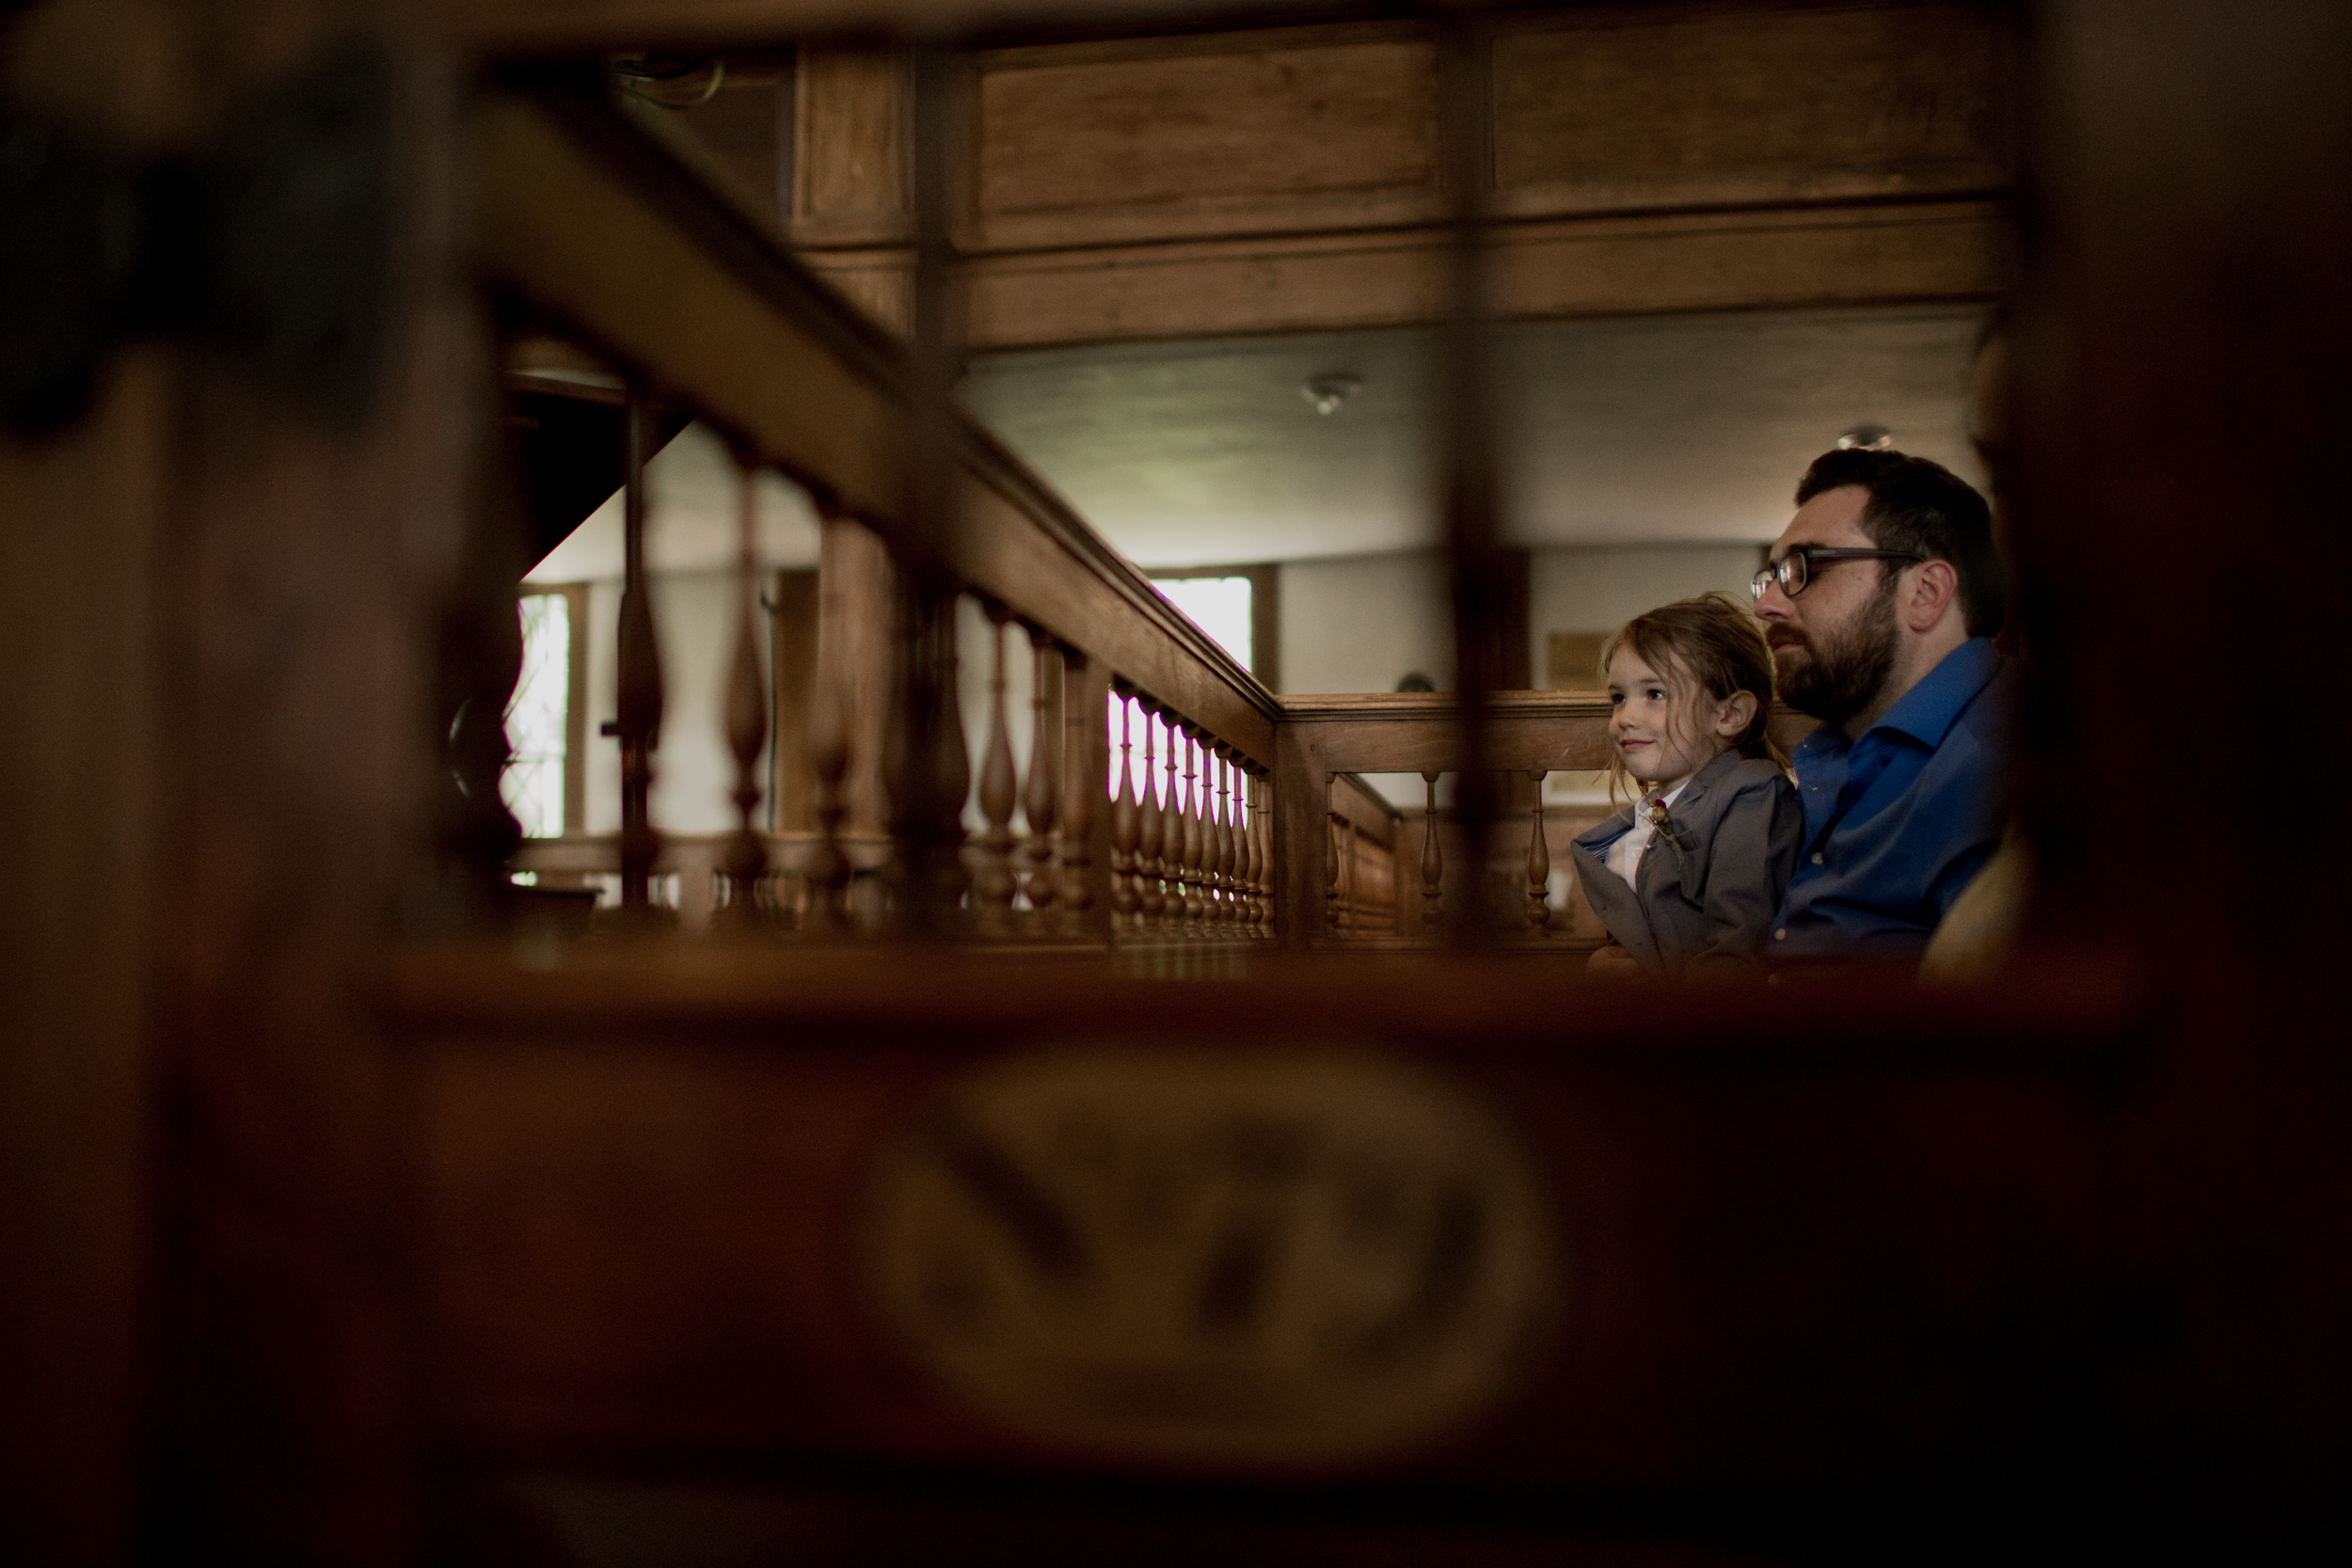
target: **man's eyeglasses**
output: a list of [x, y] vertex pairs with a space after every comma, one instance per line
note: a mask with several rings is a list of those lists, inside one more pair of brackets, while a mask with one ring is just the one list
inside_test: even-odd
[[1777, 581], [1785, 595], [1792, 599], [1804, 592], [1812, 578], [1816, 563], [1853, 560], [1899, 560], [1916, 563], [1929, 558], [1918, 553], [1851, 547], [1793, 546], [1788, 554], [1756, 572], [1751, 583], [1752, 596], [1758, 602], [1768, 589]]

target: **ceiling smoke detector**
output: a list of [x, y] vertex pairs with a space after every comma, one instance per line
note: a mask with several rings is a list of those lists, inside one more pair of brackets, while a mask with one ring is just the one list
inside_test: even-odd
[[1301, 396], [1319, 415], [1329, 416], [1359, 392], [1363, 384], [1359, 376], [1350, 372], [1335, 372], [1315, 375], [1305, 382], [1301, 388]]
[[1836, 442], [1837, 450], [1888, 451], [1892, 449], [1892, 435], [1889, 429], [1882, 425], [1865, 423], [1850, 428], [1839, 435]]

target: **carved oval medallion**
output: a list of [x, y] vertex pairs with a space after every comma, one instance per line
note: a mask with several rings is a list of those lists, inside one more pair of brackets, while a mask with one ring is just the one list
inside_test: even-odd
[[1522, 1370], [1554, 1285], [1549, 1231], [1534, 1173], [1504, 1121], [1467, 1091], [1429, 1072], [1359, 1053], [1151, 1053], [1107, 1051], [1041, 1054], [998, 1064], [955, 1083], [922, 1126], [891, 1147], [877, 1171], [866, 1261], [876, 1304], [908, 1351], [965, 1403], [1032, 1437], [1139, 1459], [1315, 1464], [1375, 1456], [1422, 1442], [1493, 1405]]

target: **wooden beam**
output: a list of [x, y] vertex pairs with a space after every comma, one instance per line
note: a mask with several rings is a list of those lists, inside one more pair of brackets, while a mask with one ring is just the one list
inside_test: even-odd
[[[1490, 252], [1496, 311], [1511, 319], [1556, 319], [1717, 310], [1820, 308], [1992, 299], [2010, 284], [2013, 215], [2004, 200], [1970, 199], [1886, 205], [1523, 221], [1497, 229]], [[1422, 227], [1382, 232], [1248, 238], [978, 257], [967, 263], [967, 343], [977, 350], [1161, 337], [1359, 328], [1432, 323], [1444, 318], [1443, 230]], [[864, 294], [887, 299], [905, 263], [893, 253], [866, 250], [815, 261]]]

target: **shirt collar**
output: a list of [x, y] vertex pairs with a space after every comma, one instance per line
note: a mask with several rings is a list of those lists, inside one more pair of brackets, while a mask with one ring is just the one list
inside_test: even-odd
[[1872, 728], [1891, 728], [1913, 737], [1931, 750], [1939, 746], [1963, 709], [1994, 678], [2000, 659], [1989, 638], [1969, 639], [1942, 660], [1910, 689]]
[[[1970, 638], [1928, 673], [1871, 729], [1891, 729], [1915, 739], [1931, 750], [1938, 747], [1960, 713], [1996, 674], [2001, 660], [1989, 638]], [[1851, 744], [1838, 726], [1825, 722], [1801, 739], [1792, 754], [1800, 763], [1842, 754]]]

